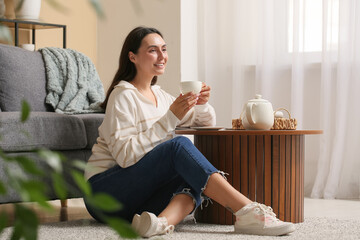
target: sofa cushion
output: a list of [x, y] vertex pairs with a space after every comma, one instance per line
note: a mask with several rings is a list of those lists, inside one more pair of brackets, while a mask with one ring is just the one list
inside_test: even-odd
[[53, 150], [64, 150], [83, 149], [86, 147], [87, 143], [85, 128], [83, 121], [77, 117], [51, 112], [31, 112], [28, 120], [24, 123], [19, 122], [20, 117], [18, 112], [0, 112], [0, 134], [1, 138], [0, 143], [0, 148], [7, 152], [27, 151], [43, 147]]
[[83, 114], [73, 115], [81, 119], [84, 123], [87, 135], [87, 144], [86, 148], [88, 149], [92, 149], [93, 145], [95, 144], [97, 139], [99, 135], [98, 130], [99, 126], [102, 124], [105, 114], [96, 113], [94, 114]]
[[24, 99], [30, 104], [32, 111], [48, 111], [53, 109], [50, 106], [45, 103], [46, 93], [46, 79], [44, 63], [41, 53], [36, 51], [34, 52], [17, 47], [1, 44], [0, 45], [0, 108], [3, 112], [12, 111], [19, 111], [21, 107], [21, 101]]

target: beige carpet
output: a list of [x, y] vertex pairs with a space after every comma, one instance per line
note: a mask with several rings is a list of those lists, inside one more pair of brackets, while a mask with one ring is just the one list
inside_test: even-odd
[[[174, 234], [158, 237], [154, 237], [150, 239], [193, 240], [212, 240], [227, 239], [232, 240], [247, 239], [251, 240], [260, 239], [275, 239], [286, 240], [290, 239], [313, 240], [324, 239], [329, 240], [333, 239], [360, 240], [360, 220], [342, 220], [331, 218], [306, 218], [304, 223], [296, 224], [296, 231], [290, 235], [278, 237], [269, 237], [233, 234], [233, 226], [215, 225], [189, 222], [177, 226]], [[76, 221], [62, 222], [41, 225], [39, 232], [39, 240], [105, 240], [120, 239], [113, 230], [104, 225], [98, 223], [92, 220], [80, 220]], [[8, 228], [0, 235], [0, 239], [10, 239], [12, 228]]]

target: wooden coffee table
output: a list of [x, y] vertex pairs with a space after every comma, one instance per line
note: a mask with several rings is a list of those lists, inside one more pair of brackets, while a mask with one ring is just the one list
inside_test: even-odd
[[[310, 134], [321, 134], [322, 130], [270, 130], [266, 131], [252, 130], [176, 130], [176, 134], [187, 135], [194, 135], [194, 144], [216, 168], [229, 174], [226, 179], [239, 191], [253, 201], [265, 204], [272, 207], [279, 219], [295, 223], [304, 222], [304, 136]], [[201, 210], [199, 207], [196, 213], [196, 217], [199, 222], [218, 224], [233, 224], [235, 219], [233, 214], [220, 205], [214, 202]]]

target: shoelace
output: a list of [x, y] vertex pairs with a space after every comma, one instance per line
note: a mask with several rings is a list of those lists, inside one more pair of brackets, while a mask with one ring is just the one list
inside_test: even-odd
[[270, 218], [267, 219], [271, 219], [273, 221], [278, 221], [277, 217], [276, 219], [276, 214], [274, 213], [272, 208], [263, 204], [257, 203], [255, 206], [258, 210], [260, 214], [264, 215], [265, 218], [269, 216]]

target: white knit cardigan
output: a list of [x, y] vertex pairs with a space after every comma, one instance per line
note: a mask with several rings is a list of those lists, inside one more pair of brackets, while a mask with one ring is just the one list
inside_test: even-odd
[[158, 85], [152, 86], [152, 90], [156, 97], [158, 106], [156, 106], [139, 92], [133, 85], [125, 81], [120, 81], [111, 94], [108, 101], [104, 120], [99, 129], [99, 136], [96, 143], [92, 149], [92, 154], [87, 164], [85, 171], [85, 178], [87, 179], [96, 174], [104, 171], [118, 164], [123, 168], [131, 166], [138, 162], [143, 156], [159, 144], [174, 137], [174, 131], [177, 126], [213, 126], [216, 122], [216, 118], [214, 109], [210, 104], [201, 105], [197, 105], [188, 112], [184, 118], [180, 121], [169, 109], [175, 98], [161, 89]]

